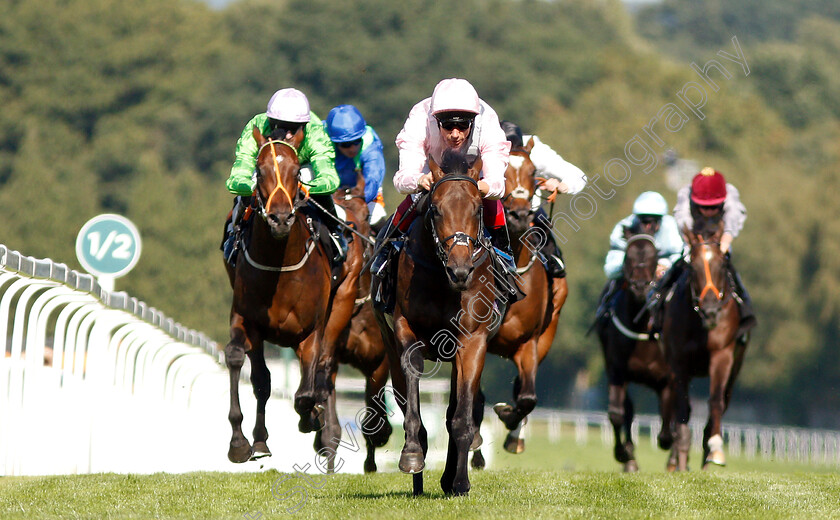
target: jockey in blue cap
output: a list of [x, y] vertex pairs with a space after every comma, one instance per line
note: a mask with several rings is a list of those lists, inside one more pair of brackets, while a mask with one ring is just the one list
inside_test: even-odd
[[370, 224], [376, 229], [378, 224], [383, 223], [387, 215], [385, 210], [381, 187], [385, 172], [385, 162], [383, 152], [383, 144], [374, 129], [368, 125], [359, 110], [353, 105], [344, 104], [332, 108], [323, 124], [335, 148], [335, 166], [338, 173], [341, 187], [353, 187], [357, 181], [357, 173], [361, 173], [365, 182], [365, 200], [370, 210]]

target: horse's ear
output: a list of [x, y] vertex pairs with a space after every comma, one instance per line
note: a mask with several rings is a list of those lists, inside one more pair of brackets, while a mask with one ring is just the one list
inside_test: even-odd
[[430, 155], [428, 161], [429, 169], [432, 174], [433, 178], [433, 183], [438, 182], [444, 175], [444, 173], [438, 165]]
[[351, 190], [352, 195], [364, 195], [365, 185], [365, 181], [363, 175], [359, 170], [356, 177], [356, 184]]
[[524, 150], [529, 153], [530, 153], [534, 146], [535, 145], [533, 136], [531, 137], [530, 137], [528, 141], [524, 147]]
[[685, 241], [690, 245], [694, 245], [697, 241], [697, 237], [687, 226], [683, 226], [682, 230], [682, 234]]
[[252, 129], [252, 134], [254, 138], [257, 143], [258, 148], [265, 144], [267, 140], [256, 125]]
[[481, 171], [483, 166], [483, 160], [479, 157], [468, 170], [468, 175], [477, 181], [479, 180]]
[[631, 228], [625, 225], [622, 226], [623, 230], [623, 235], [625, 239], [626, 240], [627, 240], [633, 236], [634, 234]]
[[719, 219], [717, 226], [711, 240], [713, 242], [717, 242], [719, 243], [724, 231], [724, 223], [723, 219]]

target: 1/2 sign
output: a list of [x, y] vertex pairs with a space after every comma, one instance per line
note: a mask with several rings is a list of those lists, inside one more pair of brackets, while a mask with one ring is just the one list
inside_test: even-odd
[[141, 242], [139, 232], [132, 222], [124, 217], [114, 214], [103, 214], [93, 218], [84, 224], [77, 237], [76, 244], [76, 252], [78, 260], [87, 271], [95, 276], [115, 278], [125, 275], [135, 266], [139, 259], [141, 250]]

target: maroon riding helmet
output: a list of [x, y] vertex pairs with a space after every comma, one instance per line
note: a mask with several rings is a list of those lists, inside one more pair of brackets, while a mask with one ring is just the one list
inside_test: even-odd
[[723, 175], [719, 172], [709, 167], [704, 167], [693, 179], [691, 189], [691, 200], [696, 204], [702, 206], [713, 206], [724, 203], [726, 197], [726, 183]]

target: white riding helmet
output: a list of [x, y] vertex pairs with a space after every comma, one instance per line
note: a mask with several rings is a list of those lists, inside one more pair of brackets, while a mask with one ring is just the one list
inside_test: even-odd
[[480, 104], [478, 95], [475, 89], [467, 80], [455, 78], [441, 80], [436, 86], [433, 92], [431, 100], [431, 109], [432, 115], [442, 112], [454, 111], [469, 112], [476, 114], [480, 113]]
[[269, 101], [267, 106], [266, 115], [270, 118], [282, 121], [305, 123], [310, 122], [310, 106], [307, 98], [303, 93], [296, 89], [292, 88], [286, 88], [276, 91]]
[[664, 197], [657, 192], [647, 191], [639, 195], [635, 201], [633, 207], [633, 214], [638, 215], [652, 215], [663, 216], [668, 213], [668, 206]]

